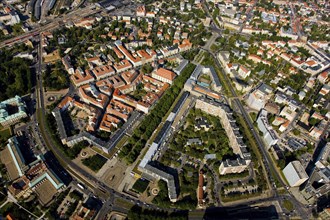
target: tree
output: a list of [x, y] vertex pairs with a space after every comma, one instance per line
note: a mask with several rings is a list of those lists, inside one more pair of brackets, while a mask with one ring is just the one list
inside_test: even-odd
[[293, 134], [297, 136], [300, 135], [301, 132], [297, 129], [294, 129], [293, 132]]
[[31, 49], [25, 46], [17, 46], [9, 50], [4, 49], [0, 53], [0, 64], [1, 62], [0, 71], [0, 101], [12, 97], [16, 95], [23, 95], [29, 92], [32, 87], [31, 72], [30, 68], [31, 62], [30, 60], [24, 59], [17, 57], [13, 57], [13, 54]]
[[286, 164], [285, 161], [286, 160], [281, 159], [279, 160], [278, 161], [278, 166], [280, 169], [284, 169]]

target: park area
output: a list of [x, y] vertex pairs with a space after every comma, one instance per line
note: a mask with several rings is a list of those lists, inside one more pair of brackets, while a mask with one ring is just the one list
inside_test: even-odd
[[142, 194], [147, 188], [149, 184], [149, 181], [141, 178], [137, 180], [134, 184], [132, 188], [135, 192]]
[[0, 140], [6, 141], [11, 135], [11, 133], [10, 128], [2, 129], [0, 127]]
[[[219, 118], [205, 113], [198, 109], [192, 109], [190, 110], [189, 114], [186, 119], [186, 123], [182, 126], [178, 133], [175, 135], [173, 140], [170, 144], [170, 149], [181, 152], [189, 156], [200, 159], [203, 159], [205, 155], [210, 154], [215, 154], [218, 160], [222, 160], [233, 155], [232, 149], [229, 145], [229, 141], [226, 133], [223, 128]], [[172, 160], [170, 157], [167, 159]]]
[[104, 164], [106, 163], [107, 159], [103, 157], [98, 154], [96, 154], [94, 155], [84, 159], [82, 159], [82, 163], [89, 168], [95, 172], [96, 172], [101, 169]]

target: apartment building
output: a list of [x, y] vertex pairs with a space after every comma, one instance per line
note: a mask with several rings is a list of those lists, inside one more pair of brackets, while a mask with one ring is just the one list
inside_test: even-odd
[[263, 138], [266, 145], [267, 150], [268, 149], [272, 146], [276, 144], [278, 141], [278, 136], [276, 133], [269, 124], [268, 121], [267, 115], [268, 113], [266, 110], [262, 109], [259, 114], [257, 121], [257, 124], [259, 129], [263, 134]]
[[85, 85], [79, 88], [79, 93], [81, 98], [85, 103], [90, 104], [91, 104], [100, 108], [103, 109], [106, 107], [109, 101], [109, 97], [104, 94], [99, 92], [95, 85], [91, 84], [89, 85]]
[[70, 78], [73, 83], [76, 87], [79, 87], [86, 84], [93, 82], [95, 80], [93, 76], [89, 70], [87, 70], [83, 71], [80, 67], [78, 67], [73, 75], [70, 76]]
[[115, 74], [115, 71], [111, 66], [107, 65], [106, 66], [102, 66], [96, 67], [90, 71], [93, 73], [97, 80], [100, 80], [104, 78], [109, 77]]
[[172, 84], [176, 75], [175, 73], [169, 70], [162, 68], [157, 69], [156, 71], [152, 72], [152, 77], [162, 82], [166, 82], [167, 83]]
[[244, 171], [251, 162], [251, 155], [248, 151], [246, 146], [243, 141], [242, 135], [240, 134], [239, 129], [234, 118], [233, 119], [233, 114], [229, 107], [226, 104], [214, 101], [214, 100], [203, 97], [201, 97], [196, 100], [195, 108], [200, 109], [205, 112], [212, 115], [219, 117], [228, 137], [230, 142], [230, 146], [233, 148], [233, 152], [236, 154], [238, 159], [232, 160], [222, 161], [221, 166], [220, 164], [219, 171], [222, 176], [229, 173], [238, 173]]

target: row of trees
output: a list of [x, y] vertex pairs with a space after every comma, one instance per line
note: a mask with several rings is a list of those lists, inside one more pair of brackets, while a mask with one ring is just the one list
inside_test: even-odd
[[138, 127], [138, 128], [134, 130], [132, 137], [129, 138], [127, 144], [123, 147], [119, 156], [126, 159], [127, 163], [132, 163], [136, 160], [147, 141], [151, 136], [158, 126], [163, 118], [170, 108], [175, 99], [177, 98], [187, 79], [188, 79], [195, 68], [195, 64], [188, 64], [187, 66], [174, 82], [174, 83], [165, 93], [158, 102], [154, 108], [145, 118]]

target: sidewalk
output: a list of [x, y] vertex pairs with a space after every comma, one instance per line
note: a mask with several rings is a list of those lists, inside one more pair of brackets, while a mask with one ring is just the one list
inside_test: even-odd
[[2, 204], [1, 204], [0, 208], [4, 207], [9, 201], [7, 197], [7, 200]]

